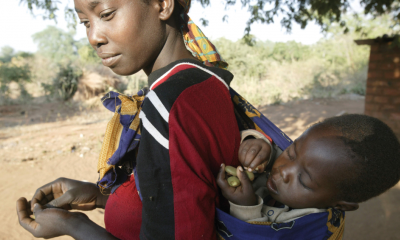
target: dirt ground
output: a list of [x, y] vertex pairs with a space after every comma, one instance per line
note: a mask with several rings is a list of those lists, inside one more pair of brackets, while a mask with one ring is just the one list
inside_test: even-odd
[[[34, 193], [37, 188], [61, 176], [81, 180], [95, 182], [98, 176], [96, 170], [98, 156], [107, 122], [113, 114], [102, 109], [95, 109], [89, 110], [74, 104], [49, 103], [38, 105], [17, 105], [0, 107], [0, 162], [1, 166], [0, 183], [1, 200], [0, 209], [0, 240], [24, 240], [35, 239], [18, 225], [15, 203], [18, 198], [23, 196], [29, 199]], [[364, 99], [352, 96], [343, 99], [317, 100], [305, 100], [277, 106], [262, 106], [258, 108], [279, 127], [285, 131], [293, 139], [297, 137], [311, 124], [327, 117], [345, 113], [363, 113], [364, 107]], [[400, 186], [399, 184], [386, 193], [361, 205], [358, 211], [348, 213], [346, 219], [345, 239], [353, 240], [364, 239], [400, 239], [400, 235], [395, 232], [400, 223], [400, 208], [398, 204], [400, 197]], [[99, 225], [104, 226], [103, 219], [104, 211], [99, 210], [87, 213], [89, 217]], [[60, 237], [56, 239], [72, 239], [69, 237]]]

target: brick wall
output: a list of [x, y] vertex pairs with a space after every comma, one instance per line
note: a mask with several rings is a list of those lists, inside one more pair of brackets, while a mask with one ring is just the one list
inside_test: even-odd
[[370, 43], [371, 47], [368, 72], [367, 85], [365, 103], [365, 114], [371, 116], [378, 118], [388, 124], [400, 139], [400, 48], [391, 46], [391, 43], [379, 42]]

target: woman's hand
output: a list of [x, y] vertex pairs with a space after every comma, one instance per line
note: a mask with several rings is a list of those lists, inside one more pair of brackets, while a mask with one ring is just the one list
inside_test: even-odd
[[257, 205], [258, 198], [254, 191], [250, 181], [246, 173], [244, 172], [242, 167], [240, 165], [237, 169], [237, 176], [241, 182], [240, 186], [235, 188], [230, 186], [225, 178], [225, 166], [226, 165], [222, 164], [219, 172], [217, 178], [217, 185], [221, 188], [223, 196], [228, 200], [233, 203], [238, 205], [247, 206]]
[[271, 153], [271, 147], [265, 140], [261, 139], [247, 139], [242, 142], [239, 149], [239, 161], [247, 170], [251, 172], [255, 170], [260, 173], [264, 171], [266, 166], [267, 166], [270, 159]]
[[[30, 205], [25, 198], [19, 198], [16, 205], [17, 213], [20, 225], [29, 232], [36, 238], [52, 238], [64, 235], [70, 236], [77, 240], [118, 240], [114, 236], [106, 231], [106, 230], [90, 220], [85, 214], [78, 212], [70, 212], [66, 210], [58, 208], [46, 208], [37, 203], [34, 206], [31, 212]], [[34, 218], [29, 217], [34, 214]]]
[[[38, 238], [51, 238], [60, 236], [65, 235], [69, 235], [72, 230], [72, 226], [79, 224], [80, 219], [87, 218], [86, 214], [74, 212], [76, 213], [68, 212], [67, 210], [56, 208], [43, 208], [40, 204], [36, 203], [34, 207], [32, 212], [30, 208], [30, 205], [25, 198], [20, 198], [17, 202], [16, 209], [17, 207], [17, 213], [20, 225], [34, 236]], [[33, 212], [35, 219], [31, 218]]]
[[31, 210], [33, 211], [35, 203], [38, 203], [47, 207], [53, 207], [62, 208], [68, 210], [72, 209], [83, 210], [92, 210], [98, 207], [104, 208], [107, 200], [109, 196], [102, 195], [100, 191], [95, 184], [87, 182], [83, 182], [65, 178], [60, 178], [37, 189], [31, 201]]

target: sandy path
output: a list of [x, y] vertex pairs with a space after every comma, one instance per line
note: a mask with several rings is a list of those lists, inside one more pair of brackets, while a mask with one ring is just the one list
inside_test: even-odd
[[[96, 172], [97, 159], [104, 131], [111, 114], [102, 110], [87, 112], [77, 107], [53, 104], [36, 106], [16, 106], [5, 108], [0, 108], [0, 158], [1, 170], [0, 179], [1, 183], [0, 190], [2, 194], [0, 208], [0, 219], [3, 224], [0, 227], [0, 240], [26, 240], [35, 239], [18, 225], [15, 209], [15, 201], [22, 196], [30, 198], [38, 187], [61, 176], [81, 180], [96, 181], [98, 176]], [[396, 187], [386, 193], [361, 205], [360, 210], [348, 214], [346, 221], [345, 239], [400, 239], [395, 231], [400, 222], [400, 209], [397, 204], [400, 194], [400, 187]], [[342, 100], [316, 100], [294, 102], [286, 105], [272, 106], [265, 106], [258, 108], [292, 138], [296, 138], [311, 124], [327, 117], [334, 116], [344, 111], [348, 113], [362, 113], [364, 108], [362, 99], [353, 100], [346, 99]], [[89, 217], [103, 227], [103, 211], [97, 210], [88, 213]], [[59, 239], [72, 239], [69, 237], [60, 237]]]

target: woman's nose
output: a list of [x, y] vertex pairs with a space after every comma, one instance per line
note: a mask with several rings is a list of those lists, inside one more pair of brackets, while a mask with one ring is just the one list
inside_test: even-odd
[[107, 39], [105, 35], [98, 25], [96, 24], [92, 24], [92, 25], [89, 29], [87, 34], [88, 36], [89, 43], [93, 46], [94, 49], [96, 49], [102, 46], [103, 45], [107, 44]]

